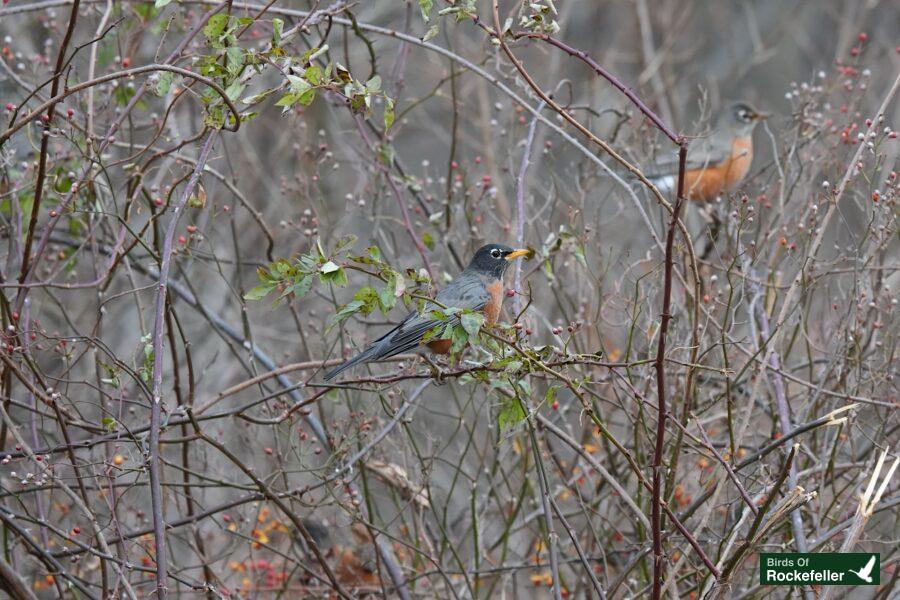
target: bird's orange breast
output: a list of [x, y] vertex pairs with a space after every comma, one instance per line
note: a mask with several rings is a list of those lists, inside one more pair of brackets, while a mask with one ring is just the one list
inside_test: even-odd
[[749, 171], [753, 157], [752, 136], [737, 138], [732, 144], [731, 153], [729, 157], [717, 165], [709, 165], [700, 169], [689, 170], [685, 172], [685, 187], [687, 199], [698, 201], [711, 201], [725, 192], [733, 190], [746, 176]]

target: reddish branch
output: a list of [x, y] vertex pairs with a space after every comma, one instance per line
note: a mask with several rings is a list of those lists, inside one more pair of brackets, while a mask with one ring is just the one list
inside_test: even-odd
[[154, 529], [157, 571], [156, 584], [157, 597], [161, 600], [167, 596], [167, 564], [162, 486], [161, 485], [159, 447], [161, 416], [163, 359], [163, 342], [165, 330], [165, 318], [168, 283], [175, 233], [180, 216], [198, 182], [213, 145], [218, 130], [210, 130], [204, 141], [194, 170], [172, 212], [163, 243], [155, 303], [153, 335], [152, 333], [153, 359], [150, 430], [149, 441], [149, 465], [151, 500]]
[[684, 179], [687, 150], [687, 145], [681, 144], [679, 154], [678, 192], [669, 224], [666, 242], [664, 270], [663, 308], [661, 319], [657, 352], [655, 360], [655, 367], [657, 383], [658, 409], [656, 438], [653, 458], [652, 501], [651, 526], [652, 530], [654, 561], [652, 598], [656, 600], [660, 598], [665, 565], [662, 543], [662, 520], [660, 506], [662, 500], [662, 459], [664, 448], [666, 413], [666, 393], [665, 370], [666, 339], [671, 315], [671, 301], [674, 259], [674, 244], [679, 213], [684, 201]]
[[[23, 252], [21, 260], [21, 268], [19, 278], [20, 283], [24, 282], [30, 266], [31, 252], [38, 216], [42, 203], [46, 170], [50, 132], [55, 114], [55, 110], [59, 100], [51, 101], [47, 107], [46, 118], [41, 135], [41, 142], [33, 203]], [[76, 25], [81, 0], [74, 0], [69, 16], [68, 25], [57, 55], [57, 59], [51, 86], [51, 99], [56, 97], [59, 90], [66, 53]]]

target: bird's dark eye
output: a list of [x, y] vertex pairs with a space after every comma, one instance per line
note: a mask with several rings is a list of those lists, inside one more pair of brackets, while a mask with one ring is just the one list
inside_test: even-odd
[[498, 249], [493, 249], [491, 252], [491, 256], [495, 258], [500, 258], [501, 256], [501, 251]]

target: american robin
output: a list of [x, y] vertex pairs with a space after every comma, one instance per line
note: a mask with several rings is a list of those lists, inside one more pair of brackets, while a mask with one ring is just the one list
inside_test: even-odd
[[[491, 325], [498, 319], [504, 294], [502, 279], [504, 273], [512, 260], [530, 253], [525, 249], [514, 249], [501, 244], [489, 244], [478, 249], [469, 264], [461, 274], [436, 295], [435, 300], [444, 307], [483, 311], [485, 324]], [[429, 316], [430, 311], [442, 308], [434, 303], [427, 303], [422, 315], [415, 311], [408, 314], [399, 325], [374, 342], [358, 355], [346, 361], [326, 374], [324, 380], [329, 381], [345, 370], [357, 365], [387, 358], [417, 348], [427, 332], [443, 323]], [[437, 339], [426, 343], [432, 352], [446, 354], [453, 344], [450, 339]]]
[[[736, 188], [748, 173], [753, 159], [753, 149], [752, 136], [755, 126], [769, 115], [760, 112], [746, 102], [735, 102], [726, 107], [717, 118], [714, 132], [709, 136], [695, 140], [689, 145], [685, 173], [685, 197], [691, 200], [706, 202], [714, 200], [719, 196]], [[677, 185], [679, 161], [675, 158], [658, 161], [649, 171], [648, 178], [664, 193], [673, 191]]]

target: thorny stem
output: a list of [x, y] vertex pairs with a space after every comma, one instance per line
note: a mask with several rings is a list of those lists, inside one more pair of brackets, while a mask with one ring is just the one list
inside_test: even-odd
[[165, 330], [165, 313], [171, 261], [175, 232], [181, 214], [200, 179], [201, 174], [208, 159], [216, 136], [216, 130], [210, 130], [202, 144], [195, 168], [183, 190], [179, 200], [172, 209], [169, 224], [166, 230], [160, 257], [160, 263], [154, 314], [154, 325], [152, 334], [153, 360], [149, 446], [149, 464], [152, 511], [153, 515], [157, 573], [156, 588], [158, 598], [163, 599], [167, 596], [167, 579], [168, 575], [165, 533], [165, 520], [163, 512], [163, 497], [161, 484], [159, 447], [162, 403], [163, 349]]
[[653, 460], [651, 529], [653, 540], [654, 563], [653, 574], [652, 599], [657, 600], [661, 597], [662, 582], [665, 568], [662, 541], [662, 523], [660, 503], [664, 501], [662, 497], [662, 459], [664, 450], [666, 414], [666, 391], [665, 362], [667, 334], [671, 316], [672, 273], [674, 266], [674, 243], [678, 218], [684, 199], [684, 181], [687, 150], [687, 146], [682, 144], [679, 151], [678, 189], [667, 235], [665, 252], [662, 314], [658, 336], [658, 344], [655, 363], [658, 403], [657, 427]]

